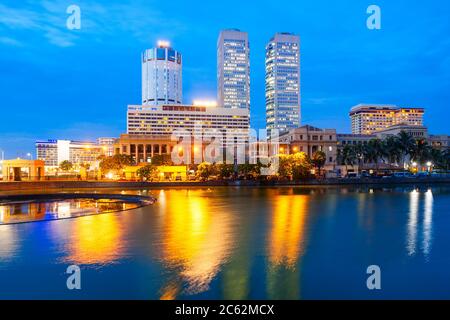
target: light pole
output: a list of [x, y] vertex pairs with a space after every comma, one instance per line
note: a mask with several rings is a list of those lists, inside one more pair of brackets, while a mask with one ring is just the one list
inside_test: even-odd
[[27, 158], [28, 156], [29, 160], [32, 160], [32, 154], [31, 153], [27, 153]]
[[429, 161], [427, 162], [428, 172], [431, 172], [432, 170], [432, 164], [433, 166], [432, 162]]

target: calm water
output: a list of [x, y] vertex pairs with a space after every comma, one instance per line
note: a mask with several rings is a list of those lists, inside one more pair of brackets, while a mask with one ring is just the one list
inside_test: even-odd
[[64, 199], [48, 201], [22, 201], [6, 202], [0, 203], [0, 225], [5, 224], [50, 220], [73, 218], [83, 216], [120, 211], [135, 209], [143, 205], [138, 202], [131, 202], [114, 199], [95, 199], [84, 198], [80, 199]]
[[[158, 202], [154, 205], [127, 211], [72, 219], [0, 226], [0, 298], [66, 298], [185, 299], [246, 299], [417, 298], [450, 298], [450, 187], [431, 188], [363, 189], [329, 188], [232, 188], [164, 189], [138, 192], [157, 196]], [[375, 264], [381, 267], [382, 290], [375, 292], [366, 288], [366, 267]], [[66, 290], [66, 268], [72, 264], [80, 265], [82, 290]]]

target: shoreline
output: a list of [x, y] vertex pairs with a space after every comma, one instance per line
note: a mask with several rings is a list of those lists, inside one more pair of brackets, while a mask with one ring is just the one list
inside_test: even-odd
[[192, 181], [182, 182], [130, 182], [98, 181], [61, 181], [11, 182], [0, 182], [0, 192], [5, 191], [47, 190], [84, 189], [114, 189], [112, 188], [135, 189], [141, 188], [148, 189], [170, 187], [277, 187], [290, 186], [294, 187], [309, 186], [371, 186], [386, 186], [409, 185], [444, 184], [450, 184], [450, 178], [437, 178], [399, 178], [386, 180], [382, 179], [372, 179], [368, 178], [360, 179], [329, 179], [315, 180], [293, 181], [254, 181], [248, 180], [226, 181], [218, 181], [196, 182]]

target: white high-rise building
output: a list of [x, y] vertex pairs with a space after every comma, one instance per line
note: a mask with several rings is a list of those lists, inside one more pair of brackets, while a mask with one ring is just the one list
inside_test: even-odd
[[182, 104], [182, 54], [171, 48], [168, 42], [163, 41], [159, 41], [157, 48], [147, 49], [142, 55], [142, 104], [147, 105], [156, 106], [166, 104]]
[[218, 38], [217, 49], [217, 71], [218, 93], [218, 103], [220, 107], [229, 108], [243, 108], [250, 109], [250, 50], [248, 38], [248, 33], [236, 29], [222, 30]]
[[266, 46], [266, 56], [265, 63], [266, 69], [265, 84], [266, 106], [266, 126], [269, 134], [272, 129], [278, 129], [280, 133], [283, 133], [300, 126], [301, 112], [300, 79], [300, 40], [299, 36], [288, 33], [276, 33]]

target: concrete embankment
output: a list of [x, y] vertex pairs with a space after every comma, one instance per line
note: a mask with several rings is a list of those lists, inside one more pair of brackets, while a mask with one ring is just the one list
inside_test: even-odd
[[40, 190], [38, 191], [57, 190], [62, 191], [72, 189], [105, 189], [109, 188], [120, 189], [179, 187], [204, 187], [227, 186], [319, 186], [374, 185], [382, 186], [436, 184], [450, 184], [450, 178], [432, 177], [428, 178], [368, 179], [320, 179], [297, 181], [255, 181], [245, 180], [231, 181], [185, 182], [124, 182], [102, 181], [50, 181], [28, 182], [0, 182], [0, 192], [13, 191]]

